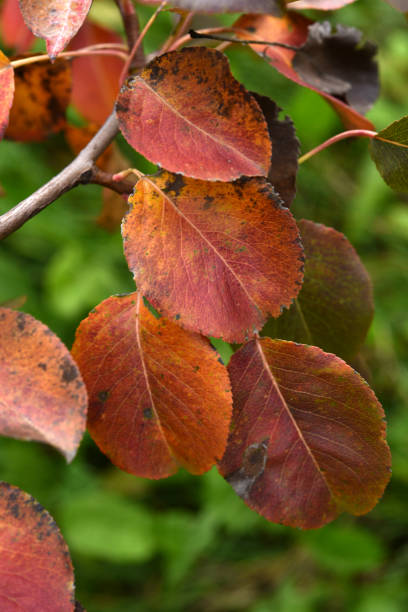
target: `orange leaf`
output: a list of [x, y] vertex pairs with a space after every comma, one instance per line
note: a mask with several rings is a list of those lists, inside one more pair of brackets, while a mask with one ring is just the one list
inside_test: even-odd
[[[120, 58], [106, 55], [91, 55], [87, 56], [74, 58], [72, 62], [72, 102], [84, 118], [101, 125], [112, 111], [119, 91], [119, 79], [124, 63]], [[108, 43], [123, 43], [122, 38], [115, 32], [86, 20], [81, 28], [69, 45], [69, 50], [74, 50], [97, 44]]]
[[0, 435], [29, 440], [35, 440], [53, 445], [70, 461], [74, 456], [85, 428], [87, 398], [86, 391], [77, 367], [68, 350], [50, 329], [28, 314], [4, 308], [0, 308], [0, 385], [2, 389], [2, 401], [0, 405]]
[[255, 100], [231, 74], [227, 59], [220, 52], [204, 47], [192, 47], [168, 53], [156, 58], [138, 75], [129, 79], [119, 95], [116, 109], [121, 131], [130, 144], [153, 163], [157, 163], [171, 171], [202, 179], [229, 181], [242, 176], [266, 176], [270, 166], [271, 148], [267, 127], [263, 114]]
[[92, 0], [77, 0], [73, 3], [72, 0], [37, 0], [34, 2], [31, 0], [20, 0], [20, 6], [22, 14], [26, 24], [35, 35], [46, 40], [47, 52], [52, 60], [63, 50], [66, 45], [76, 33], [82, 24], [91, 6]]
[[234, 354], [228, 367], [234, 396], [233, 427], [220, 468], [222, 474], [249, 506], [269, 520], [287, 525], [308, 529], [322, 526], [344, 511], [359, 515], [370, 511], [381, 496], [390, 477], [390, 454], [385, 439], [384, 412], [374, 394], [362, 378], [341, 359], [316, 347], [263, 338], [251, 341]]
[[34, 63], [19, 67], [15, 72], [15, 93], [8, 126], [5, 136], [10, 139], [20, 141], [41, 141], [63, 129], [66, 123], [65, 112], [70, 100], [71, 82], [71, 75], [69, 63], [61, 58], [52, 64], [48, 62]]
[[302, 279], [303, 256], [296, 224], [289, 210], [281, 206], [272, 186], [264, 178], [247, 178], [232, 183], [200, 181], [161, 171], [157, 176], [140, 178], [129, 201], [132, 207], [122, 226], [125, 255], [138, 287], [158, 309], [168, 316], [175, 317], [182, 326], [204, 334], [224, 338], [230, 342], [241, 342], [263, 326], [268, 313], [277, 318], [283, 306], [288, 306], [299, 291]]
[[9, 119], [10, 108], [12, 107], [14, 92], [14, 71], [7, 58], [0, 49], [0, 139], [2, 138], [7, 127]]
[[150, 478], [162, 478], [174, 474], [181, 465], [196, 475], [207, 471], [223, 454], [228, 433], [231, 411], [231, 398], [227, 372], [207, 340], [199, 335], [184, 331], [177, 325], [163, 318], [156, 319], [143, 304], [141, 296], [135, 293], [125, 296], [114, 296], [101, 303], [79, 326], [72, 352], [79, 364], [90, 395], [88, 426], [91, 435], [102, 451], [108, 455], [115, 465], [137, 475]]
[[72, 565], [68, 549], [54, 520], [44, 508], [31, 496], [15, 486], [2, 482], [0, 488], [0, 608], [3, 612], [13, 612], [19, 610], [49, 612], [74, 612], [74, 578]]
[[[247, 37], [251, 39], [258, 38], [263, 41], [279, 42], [297, 47], [304, 45], [308, 37], [308, 28], [313, 22], [298, 14], [288, 14], [281, 18], [268, 15], [244, 15], [235, 23], [235, 27], [248, 31]], [[252, 48], [266, 58], [268, 62], [287, 78], [318, 93], [332, 105], [340, 116], [346, 127], [350, 129], [357, 128], [374, 130], [373, 124], [350, 106], [333, 96], [303, 81], [291, 65], [296, 51], [279, 47], [253, 44]]]

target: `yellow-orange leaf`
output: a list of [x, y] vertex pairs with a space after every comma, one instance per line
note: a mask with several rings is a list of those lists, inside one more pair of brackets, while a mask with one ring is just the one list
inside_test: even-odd
[[303, 276], [303, 253], [295, 220], [289, 210], [281, 205], [271, 185], [264, 178], [249, 178], [230, 183], [201, 181], [163, 172], [153, 177], [143, 177], [137, 184], [130, 201], [132, 208], [124, 220], [122, 229], [125, 255], [138, 287], [162, 314], [175, 318], [183, 327], [205, 334], [223, 338], [231, 342], [241, 342], [263, 326], [268, 313], [275, 317], [279, 316], [282, 306], [288, 306], [299, 291]]
[[14, 72], [12, 67], [9, 62], [8, 58], [7, 58], [0, 49], [0, 139], [2, 138], [8, 124], [10, 109], [13, 101], [14, 91]]

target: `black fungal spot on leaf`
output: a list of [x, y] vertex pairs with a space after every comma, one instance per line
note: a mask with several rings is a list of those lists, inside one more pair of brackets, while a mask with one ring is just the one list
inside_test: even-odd
[[74, 364], [71, 363], [70, 360], [66, 357], [60, 365], [60, 368], [62, 372], [62, 381], [66, 383], [70, 383], [78, 377], [78, 373], [77, 369]]

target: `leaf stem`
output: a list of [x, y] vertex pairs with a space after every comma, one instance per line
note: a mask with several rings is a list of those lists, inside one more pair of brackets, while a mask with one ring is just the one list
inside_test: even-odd
[[340, 133], [332, 137], [302, 156], [298, 160], [298, 165], [303, 163], [321, 151], [327, 148], [333, 144], [340, 141], [348, 138], [359, 137], [364, 137], [372, 139], [377, 136], [377, 132], [368, 130], [360, 129], [351, 130]]
[[[207, 39], [228, 42], [228, 43], [249, 44], [256, 44], [270, 46], [275, 46], [286, 49], [294, 51], [299, 51], [302, 47], [295, 46], [280, 42], [265, 41], [261, 40], [250, 39], [234, 39], [214, 34], [204, 34], [201, 32], [190, 29], [189, 34], [192, 39]], [[230, 31], [236, 32], [237, 30], [233, 28]]]
[[95, 169], [94, 162], [113, 140], [118, 132], [118, 124], [115, 112], [113, 112], [92, 139], [73, 161], [47, 183], [7, 212], [0, 216], [0, 239], [4, 238], [12, 233], [66, 192], [78, 185], [91, 183]]
[[158, 54], [161, 55], [170, 50], [173, 44], [180, 38], [181, 38], [189, 26], [194, 16], [195, 12], [190, 12], [188, 13], [184, 13], [181, 17], [176, 27], [174, 32], [163, 45]]
[[[122, 51], [126, 50], [126, 46], [114, 43], [109, 43], [105, 44], [100, 44], [82, 48], [82, 49], [64, 52], [58, 54], [58, 58], [68, 58], [86, 55], [115, 55], [126, 61], [128, 56]], [[16, 68], [34, 63], [45, 61], [50, 61], [48, 54], [41, 54], [10, 61], [10, 65], [14, 68]]]
[[167, 4], [167, 0], [164, 0], [158, 7], [147, 22], [145, 26], [136, 40], [124, 66], [119, 79], [120, 86], [122, 85], [126, 78], [133, 59], [140, 46], [141, 45], [146, 34], [158, 16], [161, 11], [165, 8]]

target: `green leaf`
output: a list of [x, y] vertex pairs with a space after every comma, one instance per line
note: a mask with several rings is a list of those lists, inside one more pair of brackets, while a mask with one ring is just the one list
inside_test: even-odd
[[370, 142], [370, 152], [379, 172], [387, 184], [396, 191], [401, 192], [408, 192], [408, 115], [394, 122], [386, 128], [378, 133]]

